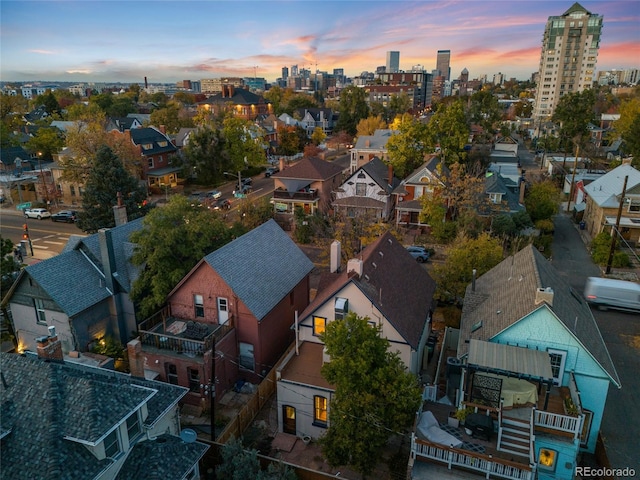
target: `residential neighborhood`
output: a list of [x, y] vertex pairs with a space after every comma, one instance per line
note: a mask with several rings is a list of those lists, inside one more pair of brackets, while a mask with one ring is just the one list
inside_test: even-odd
[[601, 31], [608, 21], [595, 6], [577, 3], [543, 8], [549, 21], [536, 27], [544, 35], [535, 72], [525, 79], [451, 72], [461, 53], [438, 49], [426, 65], [400, 69], [400, 51], [386, 51], [386, 64], [354, 75], [300, 63], [277, 68], [273, 81], [261, 76], [257, 64], [240, 74], [218, 74], [203, 61], [191, 80], [151, 81], [0, 81], [2, 107], [0, 138], [1, 354], [0, 477], [119, 479], [319, 478], [564, 480], [633, 478], [640, 469], [636, 448], [640, 417], [632, 407], [640, 391], [636, 370], [640, 332], [640, 91], [637, 68], [595, 70]]

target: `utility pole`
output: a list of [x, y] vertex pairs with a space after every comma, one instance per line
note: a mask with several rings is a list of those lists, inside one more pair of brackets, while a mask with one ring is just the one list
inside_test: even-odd
[[579, 145], [577, 145], [576, 148], [576, 155], [572, 175], [570, 187], [569, 196], [567, 204], [567, 213], [571, 212], [570, 211], [570, 209], [571, 199], [573, 194], [573, 190], [575, 175], [577, 169], [579, 152]]
[[622, 191], [619, 203], [617, 214], [616, 223], [614, 229], [612, 233], [612, 238], [610, 250], [606, 268], [606, 274], [610, 274], [615, 251], [617, 235], [618, 235], [619, 228], [622, 210], [623, 205], [626, 193], [627, 182], [628, 180], [628, 175], [625, 177]]

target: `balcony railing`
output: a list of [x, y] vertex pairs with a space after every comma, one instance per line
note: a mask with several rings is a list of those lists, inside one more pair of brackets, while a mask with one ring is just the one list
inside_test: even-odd
[[309, 201], [314, 200], [319, 198], [318, 190], [312, 190], [308, 192], [291, 192], [287, 190], [273, 190], [273, 199], [300, 200], [305, 200]]
[[447, 465], [450, 470], [453, 467], [458, 467], [474, 470], [482, 473], [489, 477], [498, 477], [513, 480], [533, 480], [535, 477], [535, 470], [533, 465], [525, 465], [492, 456], [454, 448], [448, 447], [421, 439], [412, 434], [412, 442], [411, 451], [413, 458], [422, 457], [430, 459]]
[[190, 356], [202, 356], [205, 352], [214, 348], [215, 344], [233, 328], [233, 324], [231, 315], [227, 324], [222, 325], [199, 322], [187, 319], [183, 319], [167, 315], [169, 309], [163, 309], [140, 324], [138, 328], [139, 337], [143, 345], [163, 350], [168, 350], [176, 353], [180, 353]]
[[576, 438], [579, 438], [582, 427], [583, 415], [571, 416], [542, 411], [535, 409], [534, 421], [535, 427], [541, 427], [555, 430], [570, 433]]

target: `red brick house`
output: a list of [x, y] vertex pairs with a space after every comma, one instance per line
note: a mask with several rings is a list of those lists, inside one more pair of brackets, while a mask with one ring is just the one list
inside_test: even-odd
[[[274, 220], [270, 221], [204, 257], [169, 294], [165, 308], [139, 325], [140, 344], [137, 351], [130, 351], [129, 356], [135, 365], [144, 367], [146, 377], [158, 377], [167, 382], [188, 387], [190, 391], [184, 401], [195, 404], [205, 401], [211, 380], [215, 378], [217, 400], [240, 380], [258, 384], [294, 340], [293, 326], [296, 312], [302, 312], [309, 303], [309, 275], [314, 265]], [[210, 375], [215, 368], [215, 376]]]
[[197, 104], [199, 110], [203, 109], [216, 116], [226, 112], [233, 112], [234, 116], [253, 121], [260, 115], [269, 114], [273, 113], [272, 105], [266, 101], [263, 97], [243, 88], [236, 88], [232, 85], [222, 85], [222, 92], [211, 96], [206, 100]]
[[139, 150], [142, 158], [141, 165], [141, 179], [146, 181], [150, 188], [157, 188], [172, 187], [177, 186], [179, 167], [172, 165], [172, 157], [177, 153], [178, 149], [164, 132], [164, 128], [147, 127], [128, 130], [124, 132], [130, 137], [132, 142]]

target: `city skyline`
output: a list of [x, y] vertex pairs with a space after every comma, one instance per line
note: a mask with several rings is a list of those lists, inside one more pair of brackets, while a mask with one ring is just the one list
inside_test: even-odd
[[[344, 68], [346, 75], [352, 77], [386, 64], [386, 51], [400, 51], [400, 71], [420, 64], [428, 73], [435, 69], [437, 50], [451, 50], [451, 79], [457, 78], [465, 67], [471, 79], [500, 72], [507, 78], [528, 79], [538, 70], [542, 37], [549, 16], [560, 15], [575, 3], [543, 1], [484, 2], [474, 1], [365, 2], [361, 1], [333, 2], [300, 1], [272, 2], [191, 1], [187, 2], [115, 1], [9, 1], [0, 2], [0, 81], [138, 82], [171, 83], [185, 79], [195, 80], [226, 76], [278, 78], [285, 66], [332, 72], [334, 68]], [[636, 0], [578, 2], [586, 9], [605, 18], [597, 65], [597, 71], [640, 67], [640, 2]]]

